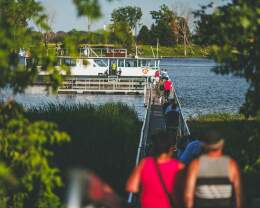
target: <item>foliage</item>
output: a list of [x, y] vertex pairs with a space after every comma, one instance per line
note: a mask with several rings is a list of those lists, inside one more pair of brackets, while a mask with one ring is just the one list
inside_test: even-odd
[[171, 22], [175, 20], [177, 16], [176, 15], [169, 7], [164, 4], [160, 7], [160, 10], [158, 11], [151, 11], [152, 18], [155, 20], [155, 23], [153, 23], [150, 30], [151, 34], [151, 42], [152, 44], [156, 44], [157, 40], [158, 39], [161, 45], [165, 45], [163, 46], [169, 45], [173, 45], [175, 42], [175, 37], [174, 32], [171, 27]]
[[117, 9], [114, 10], [111, 15], [111, 22], [112, 20], [113, 24], [120, 23], [127, 23], [131, 29], [131, 30], [136, 29], [137, 25], [137, 24], [140, 20], [142, 16], [142, 12], [140, 7], [137, 7], [128, 6], [124, 7], [121, 7]]
[[69, 140], [68, 135], [63, 132], [58, 132], [56, 124], [40, 121], [30, 123], [23, 115], [22, 107], [21, 107], [11, 101], [0, 106], [0, 147], [1, 159], [8, 169], [4, 170], [2, 166], [1, 170], [1, 174], [4, 174], [7, 170], [12, 176], [11, 180], [4, 180], [3, 183], [8, 183], [10, 186], [1, 186], [0, 191], [1, 199], [6, 201], [6, 207], [43, 207], [44, 204], [51, 204], [56, 208], [60, 203], [59, 198], [55, 195], [54, 190], [57, 186], [61, 186], [62, 184], [58, 169], [51, 166], [49, 159], [53, 156], [53, 152], [49, 150], [48, 145], [59, 144]]
[[[39, 63], [43, 63], [43, 70], [49, 71], [49, 80], [53, 80], [52, 87], [56, 89], [61, 80], [61, 76], [57, 73], [57, 69], [53, 66], [55, 62], [55, 57], [47, 52], [37, 35], [35, 39], [35, 33], [28, 26], [29, 21], [33, 22], [38, 27], [44, 30], [48, 30], [49, 29], [46, 23], [46, 16], [43, 12], [43, 8], [39, 2], [32, 0], [17, 1], [13, 0], [0, 0], [0, 70], [0, 88], [11, 87], [15, 92], [19, 92], [23, 91], [25, 87], [31, 84], [36, 77], [38, 71], [37, 67]], [[26, 54], [30, 56], [30, 60], [28, 60], [26, 67], [22, 64], [19, 64], [19, 50], [25, 49]]]
[[177, 17], [176, 15], [167, 5], [163, 4], [163, 6], [162, 4], [159, 11], [152, 11], [150, 12], [152, 16], [152, 19], [154, 19], [156, 24], [158, 24], [162, 22], [165, 22], [167, 24], [169, 23]]
[[166, 22], [161, 22], [157, 24], [158, 25], [152, 24], [150, 32], [151, 32], [151, 44], [156, 45], [157, 43], [157, 38], [160, 44], [161, 45], [166, 46], [173, 45], [175, 43], [174, 38], [174, 34], [169, 26]]
[[246, 95], [246, 101], [241, 109], [241, 111], [247, 116], [256, 116], [260, 109], [260, 43], [259, 39], [260, 35], [260, 2], [258, 1], [233, 0], [232, 2], [226, 5], [216, 8], [212, 14], [208, 14], [206, 11], [213, 4], [204, 7], [195, 14], [199, 17], [197, 30], [197, 34], [201, 43], [213, 45], [212, 56], [220, 65], [214, 70], [218, 73], [225, 74], [230, 73], [239, 76], [245, 77], [250, 85]]
[[129, 51], [132, 47], [133, 42], [133, 38], [131, 30], [128, 24], [123, 22], [119, 22], [121, 23], [112, 24], [110, 30], [110, 36], [109, 38], [113, 43], [120, 44], [125, 48], [127, 48]]
[[137, 42], [143, 44], [150, 44], [151, 40], [151, 35], [149, 30], [147, 26], [145, 25], [143, 25], [139, 32], [138, 36], [137, 37]]
[[[120, 103], [116, 104], [109, 103], [101, 106], [96, 106], [85, 104], [75, 104], [71, 105], [65, 104], [51, 104], [31, 109], [27, 113], [27, 117], [31, 120], [35, 120], [42, 119], [54, 122], [59, 125], [60, 130], [66, 130], [72, 138], [70, 143], [59, 146], [54, 148], [55, 152], [54, 161], [58, 166], [63, 174], [64, 178], [67, 174], [69, 169], [74, 167], [87, 168], [93, 170], [100, 176], [109, 183], [120, 193], [124, 192], [125, 181], [134, 165], [135, 158], [141, 124], [134, 109]], [[64, 196], [64, 191], [62, 195]]]
[[[99, 2], [98, 0], [73, 0], [73, 1], [77, 8], [78, 14], [80, 16], [87, 16], [93, 19], [98, 18], [102, 15]], [[113, 1], [111, 0], [106, 0], [109, 1]]]

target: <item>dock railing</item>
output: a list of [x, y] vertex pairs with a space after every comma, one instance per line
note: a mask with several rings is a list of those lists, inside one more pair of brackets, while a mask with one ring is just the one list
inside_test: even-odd
[[176, 103], [177, 101], [177, 106], [178, 106], [180, 111], [179, 120], [178, 130], [178, 134], [180, 137], [184, 136], [188, 136], [190, 135], [190, 131], [185, 118], [183, 114], [181, 104], [179, 100], [178, 96], [176, 92], [176, 90], [174, 90], [173, 93]]
[[[151, 95], [152, 97], [151, 87], [148, 87], [148, 95], [146, 96], [147, 98], [145, 105], [146, 105], [146, 109], [144, 117], [143, 124], [141, 130], [139, 142], [136, 159], [135, 164], [137, 166], [142, 158], [145, 156], [146, 150], [146, 145], [148, 133], [149, 128], [149, 124], [151, 112], [151, 99], [152, 101]], [[128, 199], [128, 203], [131, 204], [135, 203], [134, 194], [132, 193], [130, 193]]]

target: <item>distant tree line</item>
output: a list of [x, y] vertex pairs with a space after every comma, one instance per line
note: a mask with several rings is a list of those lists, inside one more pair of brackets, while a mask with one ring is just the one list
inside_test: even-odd
[[180, 16], [166, 5], [162, 5], [158, 11], [151, 11], [150, 13], [154, 22], [150, 28], [144, 24], [138, 32], [138, 28], [141, 24], [142, 12], [141, 8], [129, 6], [116, 9], [111, 13], [111, 24], [106, 27], [106, 28], [95, 31], [78, 31], [74, 29], [68, 32], [61, 31], [55, 32], [49, 31], [44, 33], [33, 31], [35, 38], [42, 38], [44, 43], [62, 43], [67, 39], [72, 37], [76, 38], [78, 44], [120, 44], [127, 48], [131, 48], [135, 42], [139, 44], [147, 44], [156, 45], [158, 41], [163, 46], [170, 46], [176, 44], [188, 45], [191, 36], [188, 19], [185, 15]]

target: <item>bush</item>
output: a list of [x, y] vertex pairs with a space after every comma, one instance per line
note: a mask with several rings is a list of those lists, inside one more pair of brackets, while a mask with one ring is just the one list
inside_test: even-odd
[[131, 169], [133, 168], [135, 159], [136, 151], [138, 143], [141, 124], [135, 111], [127, 106], [122, 104], [115, 104], [109, 103], [101, 106], [95, 106], [87, 104], [67, 105], [57, 104], [50, 104], [43, 107], [30, 109], [26, 114], [31, 120], [42, 119], [54, 122], [58, 124], [60, 130], [65, 130], [72, 138], [70, 143], [57, 146], [53, 149], [55, 153], [53, 162], [62, 170], [64, 179], [71, 168], [87, 168], [93, 170], [113, 187], [118, 192], [123, 193], [125, 182]]

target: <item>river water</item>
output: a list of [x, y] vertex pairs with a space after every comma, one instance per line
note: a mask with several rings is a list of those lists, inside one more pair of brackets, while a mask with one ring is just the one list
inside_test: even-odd
[[[183, 112], [186, 118], [190, 116], [195, 116], [199, 114], [203, 114], [219, 112], [237, 113], [244, 100], [244, 96], [247, 89], [248, 85], [244, 79], [228, 75], [223, 76], [214, 74], [211, 69], [216, 65], [212, 60], [199, 58], [170, 58], [161, 60], [161, 68], [166, 69], [170, 77], [173, 81], [182, 106]], [[89, 103], [97, 105], [103, 104], [109, 102], [121, 102], [135, 108], [140, 118], [144, 116], [143, 96], [123, 95], [46, 95], [41, 88], [29, 88], [25, 94], [16, 95], [15, 99], [27, 107], [43, 105], [49, 103], [65, 103], [69, 104], [78, 103]], [[8, 97], [8, 93], [4, 96]]]
[[164, 59], [161, 64], [163, 68], [167, 69], [169, 76], [173, 81], [183, 109], [183, 112], [186, 117], [201, 114], [220, 112], [235, 113], [239, 112], [239, 108], [245, 102], [245, 94], [249, 85], [244, 79], [230, 75], [217, 75], [212, 70], [216, 65], [215, 61], [203, 58], [172, 58], [170, 59]]

